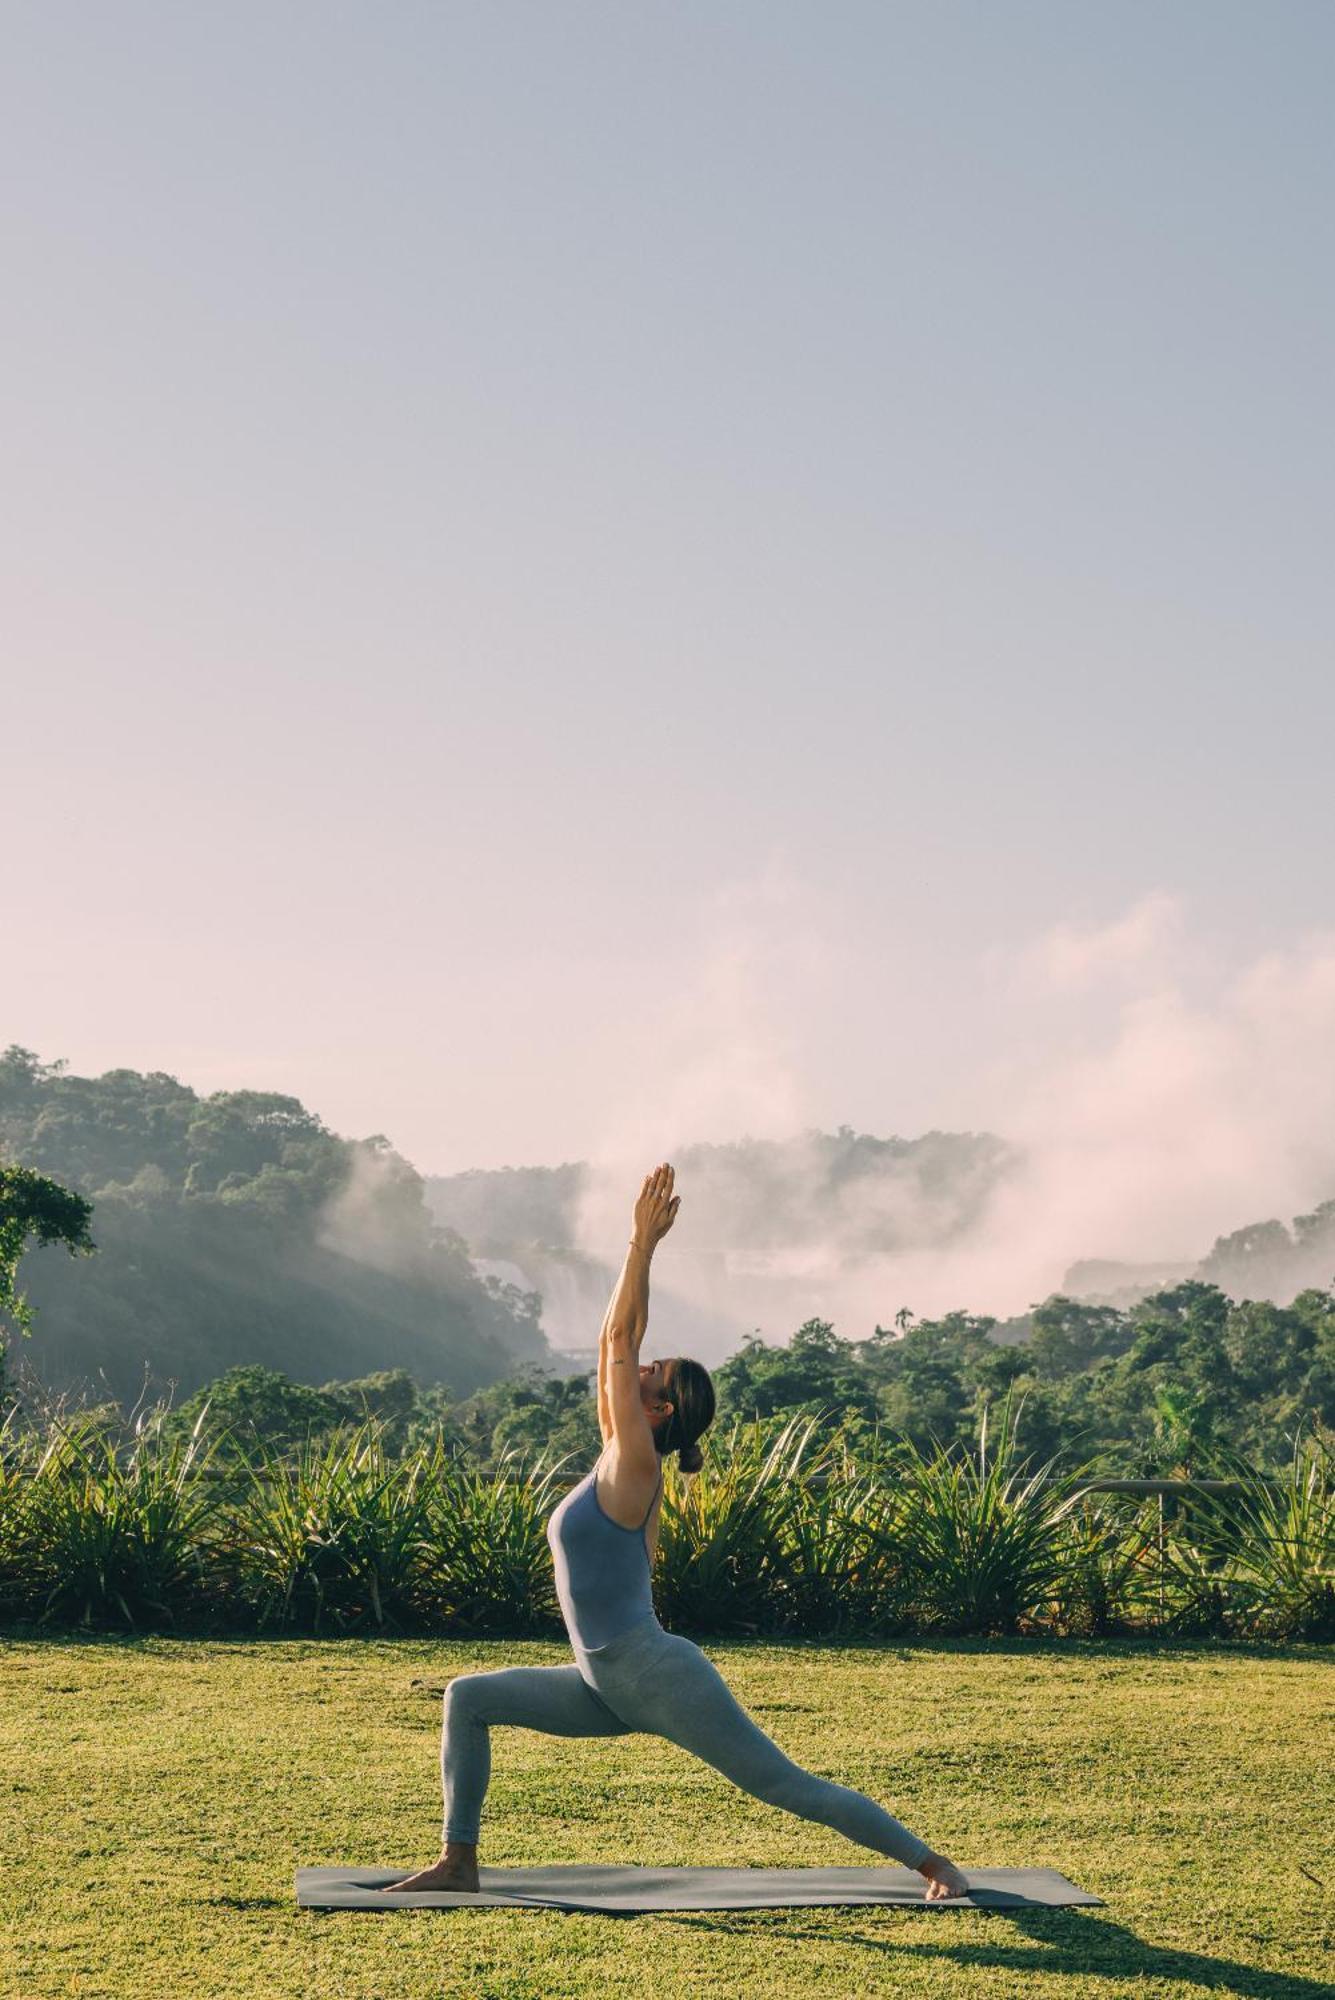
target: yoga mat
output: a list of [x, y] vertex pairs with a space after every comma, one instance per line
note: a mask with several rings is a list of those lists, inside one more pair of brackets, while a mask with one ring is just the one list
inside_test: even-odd
[[971, 1889], [968, 1897], [926, 1903], [927, 1881], [913, 1869], [892, 1866], [809, 1868], [652, 1868], [612, 1865], [479, 1869], [481, 1891], [384, 1894], [381, 1887], [414, 1872], [414, 1868], [311, 1867], [296, 1870], [297, 1904], [315, 1910], [489, 1907], [539, 1907], [618, 1914], [654, 1911], [879, 1904], [923, 1906], [929, 1909], [1103, 1906], [1102, 1899], [1077, 1887], [1055, 1869], [1009, 1868], [963, 1870]]

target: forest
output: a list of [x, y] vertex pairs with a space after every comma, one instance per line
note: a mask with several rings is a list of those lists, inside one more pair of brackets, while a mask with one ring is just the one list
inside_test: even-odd
[[[1318, 1432], [1335, 1442], [1335, 1296], [1309, 1291], [1287, 1307], [1231, 1303], [1214, 1287], [1192, 1280], [1143, 1302], [1126, 1314], [1057, 1297], [1035, 1310], [1032, 1340], [1002, 1347], [989, 1338], [990, 1321], [961, 1314], [912, 1324], [857, 1342], [841, 1339], [827, 1321], [808, 1321], [782, 1347], [751, 1338], [714, 1373], [720, 1434], [733, 1423], [809, 1416], [817, 1439], [868, 1452], [878, 1438], [907, 1440], [917, 1451], [975, 1448], [984, 1414], [1009, 1406], [1018, 1456], [1112, 1478], [1180, 1477], [1208, 1475], [1217, 1452], [1236, 1453], [1260, 1469], [1279, 1469], [1291, 1460], [1295, 1441]], [[230, 1370], [163, 1416], [167, 1431], [186, 1437], [199, 1419], [244, 1450], [257, 1441], [282, 1453], [309, 1438], [331, 1438], [373, 1419], [391, 1455], [415, 1451], [439, 1439], [477, 1471], [496, 1471], [513, 1455], [529, 1466], [563, 1459], [578, 1477], [600, 1449], [593, 1376], [553, 1376], [533, 1367], [459, 1397], [399, 1370], [313, 1387], [259, 1365]]]

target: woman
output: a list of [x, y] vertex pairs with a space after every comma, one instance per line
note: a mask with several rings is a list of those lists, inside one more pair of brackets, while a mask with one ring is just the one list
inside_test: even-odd
[[703, 1461], [696, 1442], [714, 1416], [714, 1391], [706, 1370], [687, 1358], [639, 1364], [639, 1350], [647, 1326], [649, 1265], [655, 1247], [677, 1218], [673, 1170], [666, 1162], [645, 1178], [635, 1209], [631, 1245], [600, 1336], [598, 1407], [604, 1450], [592, 1472], [566, 1495], [547, 1522], [559, 1598], [577, 1664], [456, 1676], [446, 1689], [441, 1759], [445, 1809], [443, 1853], [437, 1863], [392, 1885], [392, 1891], [479, 1890], [477, 1850], [482, 1804], [490, 1774], [490, 1724], [508, 1724], [566, 1736], [613, 1736], [640, 1731], [660, 1735], [698, 1756], [753, 1796], [838, 1830], [851, 1839], [918, 1871], [928, 1880], [927, 1901], [968, 1893], [961, 1872], [864, 1794], [818, 1777], [790, 1760], [741, 1707], [714, 1666], [693, 1642], [663, 1630], [652, 1608], [651, 1575], [662, 1495], [662, 1456], [675, 1448], [681, 1470], [696, 1470]]

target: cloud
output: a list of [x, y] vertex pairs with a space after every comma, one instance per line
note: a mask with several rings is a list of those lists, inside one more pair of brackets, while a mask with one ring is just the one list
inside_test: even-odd
[[[1214, 984], [1192, 997], [1184, 971], [1206, 957], [1184, 937], [1182, 913], [1153, 898], [1097, 932], [1058, 927], [1014, 955], [1018, 985], [1036, 994], [1045, 975], [1063, 1003], [1061, 1048], [994, 1065], [979, 1089], [989, 1120], [1027, 1151], [1027, 1168], [1001, 1191], [985, 1232], [999, 1289], [1009, 1297], [1026, 1270], [1033, 1298], [1076, 1256], [1106, 1256], [1133, 1261], [1199, 1258], [1220, 1235], [1254, 1221], [1288, 1216], [1335, 1193], [1335, 933], [1316, 931], [1231, 973], [1218, 968]], [[1089, 998], [1105, 1000], [1116, 989], [1110, 1022], [1081, 1018]], [[1012, 1255], [1017, 1269], [1007, 1279], [1003, 1259]]]
[[1160, 889], [1144, 896], [1121, 917], [1105, 924], [1060, 922], [1015, 952], [990, 954], [991, 962], [1009, 973], [1013, 993], [1080, 993], [1102, 982], [1141, 978], [1170, 961], [1183, 936], [1185, 917], [1180, 897]]

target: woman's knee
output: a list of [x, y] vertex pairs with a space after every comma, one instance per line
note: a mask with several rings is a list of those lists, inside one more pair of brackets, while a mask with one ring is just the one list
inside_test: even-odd
[[479, 1684], [486, 1682], [489, 1676], [481, 1671], [453, 1676], [447, 1684], [443, 1696], [443, 1709], [447, 1719], [451, 1714], [458, 1716], [475, 1710], [485, 1691]]

